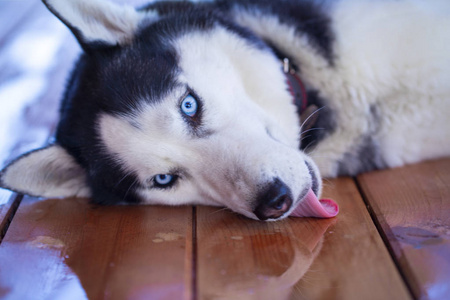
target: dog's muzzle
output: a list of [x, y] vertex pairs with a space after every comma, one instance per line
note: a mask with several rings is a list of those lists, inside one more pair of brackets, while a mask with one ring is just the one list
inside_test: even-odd
[[[277, 219], [281, 217], [290, 210], [293, 204], [293, 199], [289, 187], [282, 181], [276, 177], [270, 185], [260, 193], [257, 199], [256, 206], [253, 212], [259, 220]], [[335, 217], [339, 211], [339, 206], [333, 199], [318, 199], [312, 188], [309, 188], [304, 196], [296, 203], [296, 207], [290, 212], [290, 216], [295, 217], [306, 217], [329, 218]]]
[[279, 179], [275, 178], [268, 188], [261, 192], [257, 198], [256, 207], [253, 212], [260, 220], [275, 219], [279, 218], [287, 212], [291, 207], [293, 202], [290, 189], [286, 184]]

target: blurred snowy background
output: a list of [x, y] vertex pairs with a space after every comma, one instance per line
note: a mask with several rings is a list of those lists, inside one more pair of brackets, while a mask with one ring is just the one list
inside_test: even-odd
[[[0, 0], [0, 169], [8, 162], [20, 154], [42, 146], [48, 141], [53, 130], [58, 117], [59, 104], [71, 69], [81, 50], [71, 32], [54, 16], [47, 9], [41, 1], [35, 0]], [[138, 6], [150, 2], [141, 0], [115, 0], [116, 3], [126, 3], [134, 6]], [[6, 190], [0, 189], [0, 205], [7, 202], [10, 195]]]

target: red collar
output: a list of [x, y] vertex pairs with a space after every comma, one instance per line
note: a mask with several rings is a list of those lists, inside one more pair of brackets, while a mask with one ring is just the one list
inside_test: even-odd
[[289, 89], [290, 92], [294, 99], [294, 104], [299, 108], [299, 114], [301, 114], [305, 111], [308, 106], [308, 102], [306, 90], [301, 80], [296, 73], [288, 58], [283, 58], [283, 71], [285, 74]]
[[[297, 74], [294, 66], [290, 64], [289, 59], [285, 58], [283, 60], [283, 71], [285, 74], [288, 85], [289, 90], [293, 98], [294, 104], [296, 105], [300, 119], [301, 135], [301, 140], [306, 139], [311, 136], [310, 134], [306, 135], [318, 122], [319, 114], [317, 113], [320, 109], [313, 103], [309, 103], [305, 87], [303, 83]], [[302, 146], [300, 147], [304, 150], [313, 141], [307, 142], [306, 147]]]

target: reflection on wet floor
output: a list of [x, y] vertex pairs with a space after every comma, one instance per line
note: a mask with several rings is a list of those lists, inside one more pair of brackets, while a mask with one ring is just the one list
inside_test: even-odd
[[[73, 299], [99, 299], [108, 294], [124, 299], [131, 295], [147, 294], [154, 295], [158, 294], [166, 298], [177, 299], [186, 290], [183, 271], [185, 267], [186, 229], [191, 227], [191, 208], [168, 208], [132, 206], [99, 207], [88, 204], [87, 199], [36, 200], [27, 198], [23, 202], [0, 248], [0, 295], [12, 299], [26, 299], [35, 294], [37, 299], [68, 299], [73, 296]], [[174, 218], [165, 219], [162, 215], [171, 213]], [[156, 244], [153, 240], [162, 238], [163, 242]]]
[[[192, 259], [190, 249], [191, 208], [143, 207], [122, 206], [104, 207], [89, 205], [86, 199], [38, 200], [26, 197], [0, 249], [0, 260], [2, 264], [0, 271], [0, 295], [12, 299], [25, 299], [33, 294], [38, 299], [96, 299], [106, 294], [127, 297], [155, 296], [176, 299], [184, 295], [190, 282], [182, 271], [188, 272], [192, 266], [185, 261]], [[237, 298], [280, 299], [288, 296], [293, 286], [301, 279], [321, 249], [323, 235], [334, 220], [295, 219], [276, 223], [255, 222], [225, 211], [214, 215], [214, 221], [198, 231], [197, 242], [198, 284], [208, 284], [201, 287], [206, 298]], [[166, 220], [163, 213], [169, 213], [172, 217]], [[202, 211], [212, 208], [202, 208], [198, 211], [201, 219]], [[229, 226], [222, 227], [224, 222], [229, 222]]]
[[[308, 270], [322, 248], [323, 237], [329, 226], [336, 222], [336, 219], [290, 219], [274, 223], [265, 223], [257, 222], [233, 215], [222, 214], [209, 219], [207, 225], [203, 228], [198, 228], [199, 279], [199, 287], [205, 299], [289, 299], [293, 288]], [[200, 210], [198, 222], [202, 222], [202, 218], [208, 218], [208, 213], [204, 213]]]
[[[22, 243], [12, 243], [1, 250], [2, 265], [0, 269], [0, 297], [3, 299], [31, 299], [31, 294], [34, 299], [88, 299], [78, 277], [65, 263], [64, 257], [61, 257], [61, 250], [48, 245], [39, 245], [32, 242], [24, 242]], [[2, 259], [7, 257], [15, 259]]]
[[[222, 299], [386, 299], [412, 299], [377, 231], [351, 178], [333, 179], [333, 194], [342, 209], [340, 215], [334, 219], [291, 218], [277, 222], [260, 222], [248, 219], [226, 210], [210, 207], [173, 207], [151, 206], [97, 206], [88, 204], [88, 199], [60, 199], [40, 200], [26, 197], [22, 202], [0, 246], [0, 296], [6, 299], [26, 299], [35, 294], [37, 299], [64, 298], [74, 295], [78, 298], [101, 299], [112, 297], [119, 299]], [[433, 274], [445, 279], [445, 270], [441, 273], [433, 271], [440, 256], [426, 258], [430, 261], [422, 274], [429, 276], [428, 294], [440, 295], [446, 286], [437, 278], [432, 278]], [[414, 235], [415, 241], [420, 237], [421, 244], [431, 248], [427, 239], [437, 239], [426, 232], [407, 229], [396, 233]], [[325, 189], [325, 196], [330, 197], [329, 192]]]

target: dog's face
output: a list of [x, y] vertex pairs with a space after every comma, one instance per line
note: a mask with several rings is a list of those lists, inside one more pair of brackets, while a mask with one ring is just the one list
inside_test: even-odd
[[[256, 219], [279, 219], [288, 216], [312, 189], [316, 195], [320, 194], [320, 177], [314, 163], [298, 149], [300, 128], [296, 110], [278, 59], [262, 41], [216, 16], [206, 13], [185, 11], [186, 16], [173, 23], [174, 15], [163, 16], [155, 11], [123, 11], [118, 7], [100, 2], [72, 1], [62, 4], [55, 0], [47, 3], [50, 9], [72, 29], [86, 52], [83, 56], [69, 84], [57, 134], [57, 145], [30, 154], [11, 164], [2, 175], [3, 185], [13, 189], [43, 196], [93, 196], [94, 201], [105, 203], [127, 202], [170, 205], [189, 204], [203, 204], [225, 206], [248, 217]], [[93, 11], [90, 24], [72, 24], [82, 19], [64, 13], [66, 5], [72, 5], [72, 13], [81, 6], [80, 12]], [[53, 173], [44, 180], [36, 173], [19, 180], [21, 170], [33, 163], [36, 170]], [[130, 24], [111, 29], [110, 23], [121, 18]], [[102, 4], [104, 12], [96, 12], [88, 7]]]

